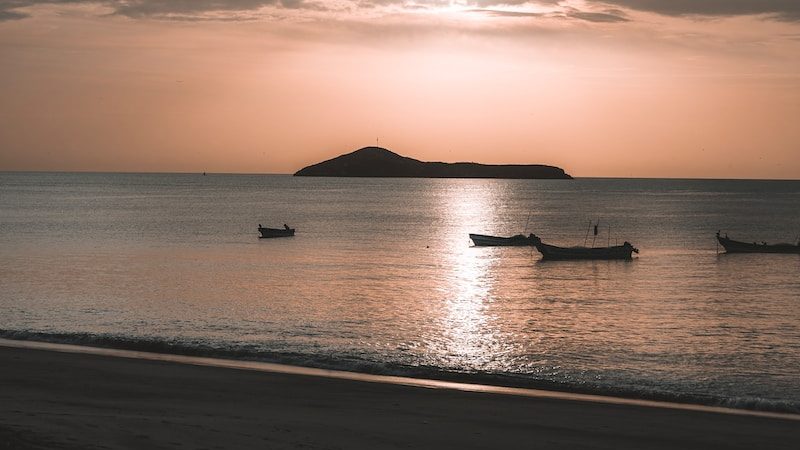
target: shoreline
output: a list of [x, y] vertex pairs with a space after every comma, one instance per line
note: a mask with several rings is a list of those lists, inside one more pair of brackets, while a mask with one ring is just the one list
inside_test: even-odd
[[141, 358], [133, 354], [123, 357], [98, 354], [79, 348], [54, 350], [27, 346], [9, 346], [4, 341], [0, 346], [0, 448], [50, 449], [203, 448], [336, 448], [359, 449], [392, 448], [498, 448], [541, 447], [545, 448], [670, 449], [748, 448], [793, 449], [800, 445], [800, 428], [796, 417], [675, 408], [626, 403], [606, 403], [577, 398], [520, 395], [516, 392], [490, 392], [461, 389], [461, 385], [421, 386], [342, 378], [324, 374], [308, 374], [205, 365], [203, 360], [191, 363]]
[[725, 407], [657, 400], [640, 399], [563, 391], [518, 387], [514, 387], [389, 375], [380, 375], [356, 372], [308, 367], [276, 363], [152, 352], [34, 341], [0, 338], [0, 348], [14, 348], [111, 357], [175, 363], [181, 364], [280, 374], [295, 375], [403, 386], [505, 395], [543, 399], [548, 399], [655, 408], [779, 419], [800, 421], [800, 414]]

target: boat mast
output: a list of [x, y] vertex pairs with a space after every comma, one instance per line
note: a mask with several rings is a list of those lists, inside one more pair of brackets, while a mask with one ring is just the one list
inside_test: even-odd
[[586, 247], [587, 242], [589, 233], [592, 227], [592, 221], [590, 220], [585, 237], [584, 243], [584, 247]]
[[524, 235], [527, 231], [527, 230], [529, 223], [529, 222], [532, 212], [529, 212], [528, 218], [527, 218], [526, 222], [525, 227], [522, 234]]

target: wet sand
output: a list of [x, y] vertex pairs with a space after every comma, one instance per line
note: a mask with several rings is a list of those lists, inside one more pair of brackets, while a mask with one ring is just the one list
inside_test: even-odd
[[630, 404], [429, 388], [296, 374], [193, 365], [162, 361], [0, 346], [0, 449], [199, 449], [304, 448], [309, 449], [454, 448], [590, 448], [629, 449], [800, 448], [800, 420], [796, 417], [763, 417]]

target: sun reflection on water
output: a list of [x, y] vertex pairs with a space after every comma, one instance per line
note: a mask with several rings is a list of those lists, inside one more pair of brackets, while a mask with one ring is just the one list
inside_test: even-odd
[[456, 231], [445, 249], [448, 267], [447, 280], [443, 288], [444, 299], [440, 326], [443, 339], [440, 357], [447, 360], [457, 367], [484, 367], [491, 362], [493, 353], [501, 343], [492, 324], [495, 319], [489, 311], [495, 285], [493, 268], [497, 261], [496, 249], [477, 249], [466, 244], [468, 233], [489, 229], [497, 222], [496, 199], [497, 191], [486, 186], [469, 183], [459, 184], [456, 193], [446, 196], [444, 208], [448, 217], [454, 222]]

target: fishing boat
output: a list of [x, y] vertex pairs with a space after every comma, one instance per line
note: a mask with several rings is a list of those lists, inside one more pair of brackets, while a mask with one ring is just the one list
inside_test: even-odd
[[[639, 250], [626, 241], [621, 245], [610, 246], [611, 234], [611, 226], [608, 227], [608, 237], [609, 245], [606, 247], [594, 247], [598, 235], [599, 227], [599, 220], [593, 224], [590, 220], [584, 242], [584, 246], [562, 247], [543, 243], [538, 237], [533, 236], [537, 242], [536, 245], [537, 250], [542, 254], [544, 260], [632, 260], [632, 253], [639, 253]], [[587, 246], [590, 231], [593, 231], [592, 247]]]
[[536, 247], [542, 255], [544, 260], [632, 260], [632, 253], [639, 253], [639, 250], [627, 241], [621, 245], [605, 247], [584, 247], [580, 246], [574, 247], [562, 247], [546, 244], [540, 242]]
[[756, 242], [750, 243], [742, 242], [731, 239], [726, 235], [722, 237], [718, 231], [716, 237], [720, 245], [725, 249], [726, 253], [779, 253], [800, 254], [800, 239], [797, 244], [783, 243], [769, 244], [765, 242], [757, 243]]
[[284, 225], [284, 228], [270, 228], [264, 227], [259, 223], [258, 230], [260, 234], [260, 238], [268, 238], [287, 237], [294, 236], [295, 232], [295, 228], [291, 228], [287, 225]]
[[620, 245], [604, 247], [587, 247], [583, 246], [563, 247], [543, 243], [540, 238], [533, 236], [537, 242], [535, 245], [538, 251], [542, 254], [543, 260], [632, 260], [632, 253], [639, 253], [639, 250], [627, 241]]
[[535, 235], [531, 234], [527, 236], [520, 234], [509, 237], [499, 237], [487, 235], [475, 234], [469, 234], [469, 237], [473, 242], [475, 246], [535, 246], [538, 239]]

